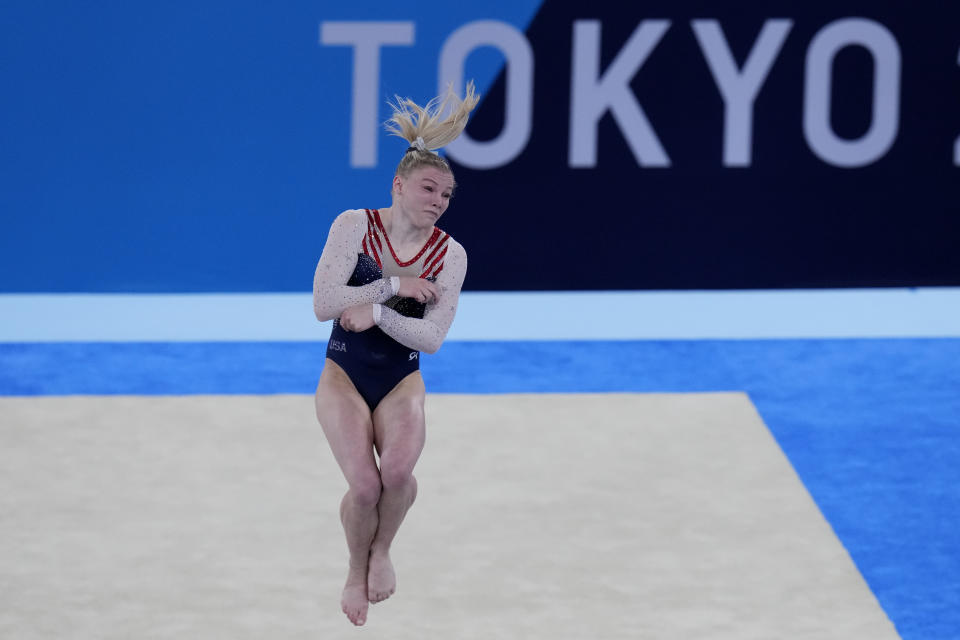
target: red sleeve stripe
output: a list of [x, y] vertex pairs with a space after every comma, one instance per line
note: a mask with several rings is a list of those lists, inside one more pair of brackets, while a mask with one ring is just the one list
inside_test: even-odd
[[382, 230], [383, 226], [382, 221], [379, 215], [379, 210], [372, 210], [374, 211], [367, 210], [371, 221], [377, 226], [379, 226]]
[[[374, 215], [370, 210], [367, 210], [368, 222], [368, 228], [367, 233], [370, 238], [370, 244], [372, 249], [375, 242], [376, 246], [376, 250], [378, 254], [382, 253], [382, 243], [379, 237], [379, 231], [378, 233], [377, 223], [379, 223], [379, 217]], [[378, 264], [379, 262], [379, 256], [378, 258]]]
[[444, 232], [440, 231], [438, 228], [434, 227], [432, 232], [430, 236], [424, 245], [421, 251], [425, 251], [435, 244], [434, 243], [445, 235]]
[[[446, 243], [449, 238], [449, 234], [443, 233], [440, 236], [439, 241], [435, 245], [425, 260], [425, 264], [428, 264], [433, 261], [435, 256], [440, 249], [445, 246]], [[436, 232], [432, 237], [428, 246], [436, 240], [438, 235]]]
[[421, 277], [423, 277], [430, 272], [435, 269], [438, 265], [442, 265], [444, 257], [447, 251], [447, 247], [444, 247], [437, 257], [431, 262], [425, 263], [424, 267], [422, 271]]
[[368, 216], [368, 226], [367, 233], [363, 240], [362, 246], [364, 253], [372, 257], [375, 261], [380, 269], [382, 269], [382, 263], [376, 241], [375, 243], [376, 238], [373, 234], [372, 221], [369, 210], [367, 210]]

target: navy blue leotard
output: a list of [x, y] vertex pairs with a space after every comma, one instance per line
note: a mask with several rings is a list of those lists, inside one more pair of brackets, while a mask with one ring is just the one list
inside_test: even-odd
[[[350, 332], [343, 329], [338, 320], [334, 320], [326, 356], [340, 366], [344, 370], [372, 411], [387, 394], [406, 376], [419, 369], [419, 352], [403, 345], [375, 326], [363, 332]], [[363, 286], [383, 277], [381, 269], [373, 258], [365, 254], [359, 254], [357, 264], [347, 284], [351, 286]], [[426, 305], [409, 298], [394, 298], [392, 308], [403, 316], [423, 318]]]

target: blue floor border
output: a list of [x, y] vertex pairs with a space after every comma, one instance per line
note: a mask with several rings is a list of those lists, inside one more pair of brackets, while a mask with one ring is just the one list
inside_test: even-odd
[[[960, 638], [960, 536], [955, 519], [960, 510], [960, 338], [935, 339], [731, 340], [507, 342], [448, 342], [435, 356], [424, 356], [423, 372], [429, 390], [436, 393], [651, 392], [746, 391], [903, 637], [907, 640]], [[0, 343], [0, 396], [129, 394], [138, 395], [311, 393], [323, 363], [323, 343]]]

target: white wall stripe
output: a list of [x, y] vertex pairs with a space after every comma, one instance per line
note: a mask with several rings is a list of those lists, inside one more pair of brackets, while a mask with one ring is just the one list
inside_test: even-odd
[[[615, 292], [467, 292], [462, 295], [459, 312], [447, 339], [473, 341], [496, 340], [707, 339], [882, 337], [960, 337], [960, 288], [721, 291]], [[0, 294], [0, 342], [97, 341], [282, 341], [327, 340], [331, 324], [314, 321], [310, 294], [161, 294], [139, 295], [76, 294]]]

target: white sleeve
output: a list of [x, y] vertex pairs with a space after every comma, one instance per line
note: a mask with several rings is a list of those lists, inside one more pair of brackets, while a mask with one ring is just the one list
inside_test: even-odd
[[348, 282], [356, 266], [361, 243], [367, 227], [366, 217], [363, 211], [351, 210], [338, 215], [331, 226], [326, 243], [316, 269], [313, 287], [313, 300], [315, 315], [320, 322], [337, 318], [348, 308], [367, 303], [383, 303], [396, 294], [398, 281], [390, 278], [382, 278], [363, 286], [347, 286]]
[[427, 305], [423, 319], [406, 317], [385, 306], [381, 307], [380, 317], [377, 324], [384, 332], [402, 344], [412, 349], [434, 354], [440, 347], [447, 334], [455, 316], [460, 293], [467, 269], [467, 258], [465, 250], [451, 238], [450, 247], [444, 259], [444, 266], [436, 282], [439, 289], [439, 298]]

